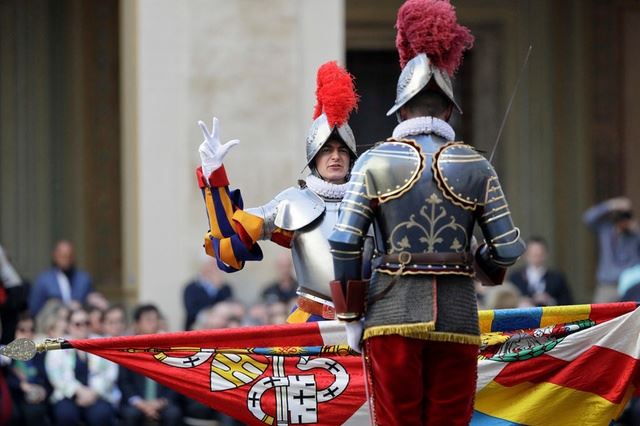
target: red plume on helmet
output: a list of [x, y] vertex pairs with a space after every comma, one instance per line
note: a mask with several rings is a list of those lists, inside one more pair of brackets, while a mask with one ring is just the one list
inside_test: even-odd
[[333, 60], [322, 65], [319, 69], [317, 75], [317, 85], [316, 94], [317, 102], [314, 113], [313, 120], [317, 118], [324, 112], [330, 125], [338, 127], [346, 123], [352, 111], [357, 108], [359, 97], [356, 93], [352, 75], [342, 68]]
[[407, 62], [419, 54], [425, 53], [435, 66], [447, 72], [450, 76], [454, 74], [461, 63], [463, 51], [471, 48], [474, 41], [469, 29], [458, 24], [454, 7], [446, 0], [407, 0], [398, 11], [396, 26], [397, 32], [396, 45], [400, 58], [400, 64], [403, 69]]

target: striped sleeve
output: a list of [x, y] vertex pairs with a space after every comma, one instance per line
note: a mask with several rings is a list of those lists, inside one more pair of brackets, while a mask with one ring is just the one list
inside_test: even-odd
[[209, 231], [205, 234], [204, 245], [206, 253], [216, 259], [219, 268], [226, 272], [234, 272], [243, 268], [245, 261], [261, 260], [263, 256], [262, 252], [257, 242], [262, 236], [264, 220], [243, 210], [243, 201], [239, 190], [230, 190], [227, 176], [223, 165], [206, 179], [200, 166], [196, 171], [196, 176], [204, 198], [209, 227]]

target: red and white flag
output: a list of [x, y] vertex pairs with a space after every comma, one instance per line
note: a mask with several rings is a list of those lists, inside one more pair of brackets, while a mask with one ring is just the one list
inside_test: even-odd
[[201, 331], [69, 341], [73, 347], [105, 358], [154, 380], [210, 407], [251, 425], [282, 425], [305, 424], [330, 425], [370, 425], [365, 393], [362, 361], [360, 355], [353, 355], [343, 344], [346, 340], [344, 326], [334, 321], [312, 323]]

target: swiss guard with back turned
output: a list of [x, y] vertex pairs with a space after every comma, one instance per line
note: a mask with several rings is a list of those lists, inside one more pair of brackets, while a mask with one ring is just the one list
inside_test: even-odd
[[[389, 140], [378, 144], [363, 154], [355, 164], [334, 232], [330, 236], [336, 280], [331, 283], [337, 318], [347, 323], [350, 344], [357, 347], [360, 333], [364, 328], [364, 353], [375, 423], [381, 425], [467, 425], [471, 418], [477, 371], [477, 354], [480, 341], [473, 276], [500, 284], [507, 269], [525, 251], [518, 228], [514, 227], [507, 202], [494, 169], [488, 161], [470, 145], [455, 141], [455, 134], [448, 122], [454, 108], [461, 111], [453, 96], [451, 77], [460, 64], [463, 51], [472, 46], [473, 38], [468, 29], [457, 23], [454, 8], [445, 0], [409, 0], [398, 11], [396, 43], [403, 69], [398, 82], [396, 102], [387, 115], [396, 114], [400, 123]], [[373, 264], [375, 269], [369, 283], [360, 276], [363, 238], [372, 222], [374, 230], [377, 254]], [[486, 240], [471, 254], [472, 232], [477, 221]]]

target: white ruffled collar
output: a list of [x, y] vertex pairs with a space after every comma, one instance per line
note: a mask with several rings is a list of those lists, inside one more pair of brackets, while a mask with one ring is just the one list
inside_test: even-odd
[[455, 133], [452, 127], [445, 121], [434, 117], [416, 117], [402, 122], [396, 126], [393, 132], [393, 138], [400, 139], [411, 135], [428, 134], [434, 134], [443, 138], [447, 141], [451, 141], [455, 140]]
[[344, 197], [348, 183], [340, 184], [334, 184], [326, 181], [312, 174], [311, 174], [306, 177], [306, 183], [309, 188], [315, 193], [324, 198], [331, 199], [340, 200]]

